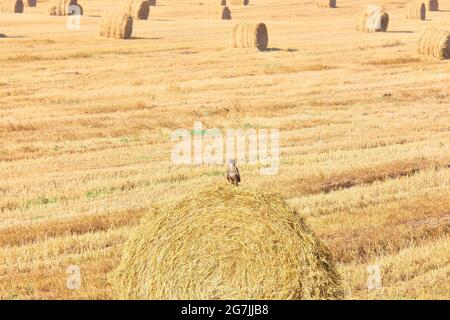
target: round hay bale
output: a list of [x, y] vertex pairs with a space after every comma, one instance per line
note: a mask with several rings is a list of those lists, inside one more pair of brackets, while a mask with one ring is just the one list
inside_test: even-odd
[[336, 8], [336, 0], [318, 0], [317, 2], [317, 6], [320, 8]]
[[24, 2], [23, 0], [24, 6], [29, 7], [36, 7], [37, 1], [38, 0], [25, 0]]
[[223, 6], [213, 5], [212, 6], [208, 6], [208, 16], [212, 19], [216, 19], [218, 18], [222, 20], [230, 20], [232, 19], [230, 10], [227, 6]]
[[131, 38], [132, 33], [133, 29], [133, 18], [128, 12], [124, 11], [122, 7], [118, 7], [104, 13], [101, 20], [100, 25], [99, 32], [100, 36], [121, 39], [127, 39]]
[[268, 45], [268, 32], [265, 23], [256, 23], [242, 22], [236, 25], [235, 25], [232, 31], [232, 48], [256, 48], [261, 51], [266, 50]]
[[22, 0], [1, 0], [0, 3], [0, 12], [7, 13], [23, 13], [24, 8], [24, 4]]
[[429, 55], [441, 59], [450, 59], [450, 32], [445, 30], [439, 29], [433, 27], [431, 28], [427, 28], [422, 34], [419, 40], [418, 45], [418, 51], [420, 54]]
[[413, 0], [408, 3], [406, 10], [406, 18], [409, 19], [425, 20], [426, 18], [426, 6], [424, 2], [416, 0]]
[[356, 27], [357, 31], [366, 32], [384, 32], [387, 30], [389, 22], [389, 16], [385, 9], [380, 7], [376, 5], [369, 5], [367, 9], [358, 17]]
[[426, 0], [425, 4], [428, 11], [439, 11], [439, 4], [438, 0]]
[[[73, 14], [77, 12], [78, 11], [80, 11], [80, 14], [83, 14], [81, 5], [78, 4], [77, 0], [50, 0], [47, 9], [47, 14], [53, 16], [64, 16]], [[79, 10], [74, 11], [74, 7], [78, 7]]]
[[117, 294], [120, 299], [332, 299], [342, 298], [343, 293], [340, 277], [332, 261], [328, 249], [320, 242], [298, 214], [288, 206], [281, 196], [220, 184], [191, 193], [178, 202], [149, 212], [127, 242], [120, 265], [109, 277]]
[[230, 0], [231, 4], [234, 5], [245, 6], [249, 5], [249, 0]]
[[139, 20], [146, 20], [149, 18], [150, 10], [150, 5], [148, 0], [128, 0], [122, 5], [124, 5], [123, 10], [127, 11], [134, 19]]

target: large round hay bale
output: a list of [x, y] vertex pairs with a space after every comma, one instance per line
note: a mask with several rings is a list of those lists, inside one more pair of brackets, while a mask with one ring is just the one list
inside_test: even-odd
[[356, 26], [356, 30], [363, 32], [384, 32], [387, 30], [389, 22], [389, 16], [387, 12], [382, 8], [376, 5], [369, 5], [363, 13], [359, 15]]
[[424, 2], [420, 0], [413, 0], [408, 3], [406, 10], [406, 18], [408, 19], [412, 19], [425, 20], [426, 18], [426, 6]]
[[318, 0], [317, 2], [317, 6], [320, 8], [336, 8], [336, 0]]
[[428, 11], [439, 11], [439, 4], [438, 0], [426, 0], [425, 4]]
[[23, 1], [21, 0], [1, 0], [0, 3], [0, 12], [7, 13], [23, 13], [24, 5]]
[[143, 219], [126, 244], [121, 263], [111, 275], [110, 279], [119, 298], [126, 299], [336, 299], [343, 296], [340, 278], [332, 261], [328, 249], [320, 242], [298, 214], [290, 208], [279, 195], [271, 195], [252, 190], [225, 185], [208, 187], [192, 193], [178, 202], [149, 212]]
[[242, 22], [236, 25], [235, 25], [232, 31], [232, 48], [256, 48], [261, 51], [266, 50], [268, 45], [268, 32], [265, 23], [258, 23]]
[[120, 6], [104, 13], [101, 20], [99, 32], [100, 36], [121, 39], [127, 39], [131, 38], [133, 27], [133, 19], [129, 12], [123, 10]]
[[[81, 6], [81, 5], [78, 4], [77, 0], [50, 0], [47, 9], [47, 14], [53, 16], [64, 16], [73, 14], [78, 13], [81, 15], [83, 14], [83, 10]], [[77, 9], [74, 8], [79, 8]]]
[[148, 0], [128, 0], [123, 3], [123, 10], [124, 10], [130, 14], [135, 20], [146, 20], [149, 18], [150, 10], [150, 5]]
[[429, 55], [441, 59], [450, 59], [450, 31], [439, 29], [433, 27], [431, 28], [427, 28], [422, 34], [419, 40], [418, 45], [418, 51], [420, 54]]

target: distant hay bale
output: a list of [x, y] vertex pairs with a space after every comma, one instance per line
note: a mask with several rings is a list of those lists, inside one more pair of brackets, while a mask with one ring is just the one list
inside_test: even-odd
[[367, 9], [359, 16], [357, 21], [356, 28], [358, 31], [365, 32], [384, 32], [387, 30], [389, 22], [389, 16], [387, 12], [382, 8], [376, 5], [369, 5]]
[[439, 11], [439, 4], [438, 0], [426, 0], [425, 5], [426, 3], [426, 9], [429, 11]]
[[149, 17], [150, 9], [150, 5], [148, 0], [126, 0], [123, 4], [123, 10], [124, 10], [130, 14], [134, 19], [139, 20], [147, 20]]
[[126, 299], [285, 299], [338, 299], [343, 297], [341, 280], [328, 250], [308, 227], [300, 216], [288, 206], [281, 196], [227, 185], [220, 185], [202, 189], [186, 196], [178, 202], [149, 212], [144, 217], [125, 245], [121, 262], [118, 268], [108, 276], [119, 299]]
[[317, 6], [320, 8], [336, 8], [336, 0], [318, 0], [317, 2]]
[[425, 20], [426, 18], [426, 6], [424, 2], [419, 0], [413, 0], [408, 3], [406, 10], [406, 18], [409, 19]]
[[104, 13], [101, 20], [99, 32], [100, 36], [121, 39], [127, 39], [131, 38], [133, 27], [133, 19], [131, 15], [127, 12], [123, 10], [120, 6]]
[[38, 0], [25, 0], [24, 2], [23, 0], [24, 6], [29, 7], [36, 7], [37, 1]]
[[230, 0], [230, 3], [233, 5], [241, 5], [245, 6], [249, 5], [249, 0]]
[[268, 45], [268, 32], [265, 23], [256, 23], [242, 22], [236, 25], [235, 25], [232, 31], [232, 48], [256, 48], [261, 51], [266, 50]]
[[450, 59], [450, 31], [435, 28], [431, 28], [427, 28], [422, 34], [419, 40], [418, 45], [418, 51], [420, 54], [429, 55], [441, 59]]
[[55, 16], [64, 16], [68, 15], [77, 14], [78, 12], [82, 15], [83, 14], [83, 10], [82, 6], [78, 4], [77, 0], [50, 0], [49, 5], [48, 3], [47, 11], [48, 15]]
[[1, 0], [0, 3], [0, 12], [7, 13], [23, 13], [24, 5], [23, 1], [21, 0]]
[[223, 6], [217, 6], [213, 7], [209, 7], [209, 14], [208, 12], [209, 17], [213, 19], [230, 20], [232, 19], [230, 10], [227, 6], [221, 7]]

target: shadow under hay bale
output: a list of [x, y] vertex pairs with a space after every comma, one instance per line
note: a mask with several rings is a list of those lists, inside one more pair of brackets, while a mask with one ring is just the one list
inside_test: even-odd
[[22, 0], [1, 0], [0, 3], [0, 12], [7, 13], [23, 13], [24, 8], [24, 4]]
[[336, 0], [318, 0], [317, 2], [317, 6], [320, 8], [336, 8]]
[[27, 0], [23, 1], [25, 7], [36, 7], [37, 3], [37, 0]]
[[148, 0], [127, 0], [123, 5], [123, 10], [124, 10], [130, 14], [135, 20], [146, 20], [149, 18], [150, 10], [150, 5]]
[[255, 23], [243, 22], [234, 26], [232, 33], [232, 48], [256, 48], [261, 51], [266, 50], [268, 45], [268, 32], [265, 23]]
[[418, 45], [418, 53], [425, 55], [429, 55], [441, 59], [450, 59], [450, 31], [443, 30], [432, 27], [433, 28], [427, 28], [422, 34], [419, 40]]
[[47, 14], [53, 16], [62, 16], [80, 14], [78, 15], [83, 15], [83, 10], [82, 6], [78, 4], [77, 0], [51, 0], [48, 5], [47, 10]]
[[426, 18], [426, 6], [424, 2], [416, 0], [413, 0], [408, 3], [406, 10], [406, 18], [408, 19], [425, 20]]
[[121, 6], [118, 7], [104, 13], [101, 20], [100, 25], [99, 32], [100, 36], [105, 37], [120, 39], [130, 39], [132, 34], [133, 28], [133, 19], [131, 15], [127, 12], [123, 10]]
[[426, 3], [425, 1], [427, 11], [439, 11], [439, 4], [438, 0], [426, 0]]
[[124, 299], [312, 299], [340, 299], [343, 295], [340, 277], [332, 260], [330, 252], [307, 226], [301, 217], [289, 207], [281, 196], [227, 185], [208, 187], [188, 195], [179, 202], [148, 212], [125, 245], [121, 262], [117, 269], [108, 276], [118, 297]]
[[367, 9], [359, 16], [357, 21], [356, 28], [357, 31], [366, 32], [384, 32], [387, 30], [389, 22], [389, 16], [387, 12], [382, 8], [376, 5], [369, 5]]

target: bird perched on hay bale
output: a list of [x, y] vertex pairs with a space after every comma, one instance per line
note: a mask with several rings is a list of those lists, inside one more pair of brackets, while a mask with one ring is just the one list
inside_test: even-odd
[[0, 12], [7, 13], [23, 13], [24, 5], [23, 1], [21, 0], [1, 0], [0, 3]]
[[[74, 14], [78, 14], [82, 15], [83, 11], [82, 6], [78, 4], [77, 0], [51, 0], [48, 5], [47, 10], [48, 15], [55, 16], [64, 16]], [[77, 8], [76, 10], [74, 9]]]
[[318, 0], [317, 2], [317, 6], [320, 8], [336, 8], [336, 0]]
[[280, 195], [263, 193], [256, 190], [236, 188], [226, 184], [204, 188], [189, 194], [180, 201], [149, 212], [144, 217], [125, 245], [120, 265], [109, 277], [118, 298], [125, 299], [305, 299], [338, 299], [344, 297], [340, 277], [331, 258], [330, 252], [307, 226], [301, 217], [289, 207]]
[[420, 0], [413, 0], [408, 3], [406, 10], [406, 18], [408, 19], [412, 19], [425, 20], [426, 18], [426, 6], [424, 2]]
[[438, 0], [426, 0], [425, 5], [426, 3], [426, 9], [429, 11], [439, 11], [439, 4]]
[[232, 31], [232, 48], [256, 48], [261, 51], [266, 50], [268, 45], [268, 32], [265, 23], [256, 23], [242, 22], [236, 25], [235, 25]]
[[419, 40], [418, 47], [418, 51], [420, 54], [429, 55], [441, 59], [450, 59], [450, 31], [443, 30], [431, 27], [433, 28], [427, 28], [422, 34]]
[[389, 16], [385, 9], [380, 7], [376, 5], [369, 5], [367, 9], [359, 16], [357, 21], [356, 28], [358, 31], [365, 32], [384, 32], [387, 30], [389, 22]]
[[99, 32], [100, 36], [121, 39], [127, 39], [131, 38], [132, 33], [133, 29], [133, 19], [129, 12], [128, 12], [119, 6], [111, 10], [104, 13], [101, 20], [100, 25]]
[[228, 161], [227, 166], [227, 181], [232, 184], [236, 186], [238, 186], [241, 181], [241, 179], [239, 171], [237, 167], [234, 159], [232, 159]]
[[148, 0], [126, 0], [123, 4], [123, 10], [127, 12], [136, 20], [146, 20], [149, 18], [150, 10], [150, 5]]

